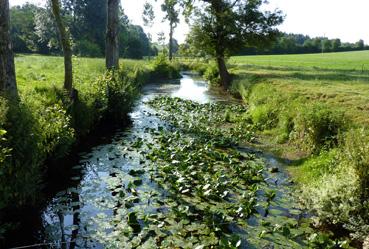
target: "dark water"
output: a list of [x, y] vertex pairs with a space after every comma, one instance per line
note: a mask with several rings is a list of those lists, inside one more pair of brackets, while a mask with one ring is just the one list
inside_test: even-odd
[[[141, 154], [131, 150], [129, 146], [130, 142], [139, 138], [150, 140], [150, 134], [144, 130], [165, 125], [144, 102], [160, 95], [168, 95], [196, 101], [202, 103], [217, 101], [227, 102], [231, 101], [209, 90], [208, 85], [203, 81], [190, 74], [184, 74], [181, 80], [158, 84], [148, 84], [143, 90], [143, 95], [131, 113], [132, 125], [125, 130], [116, 132], [108, 143], [99, 145], [80, 155], [79, 163], [73, 167], [74, 173], [71, 179], [71, 184], [51, 198], [46, 207], [40, 214], [36, 212], [33, 220], [34, 224], [22, 224], [26, 226], [34, 226], [30, 234], [21, 234], [16, 238], [11, 238], [19, 245], [31, 245], [29, 238], [33, 237], [34, 246], [29, 248], [105, 248], [108, 242], [120, 236], [116, 232], [121, 220], [125, 218], [126, 213], [119, 213], [119, 193], [133, 178], [128, 174], [132, 169], [137, 170], [144, 167], [144, 158]], [[284, 240], [278, 237], [273, 240], [260, 241], [259, 236], [263, 229], [259, 223], [266, 218], [272, 223], [299, 222], [304, 214], [298, 209], [294, 208], [294, 200], [291, 194], [291, 183], [287, 175], [283, 170], [283, 163], [272, 156], [258, 152], [254, 152], [264, 159], [268, 167], [278, 168], [278, 172], [272, 173], [265, 172], [268, 187], [276, 192], [276, 197], [271, 205], [267, 216], [262, 209], [257, 215], [249, 219], [250, 228], [242, 234], [249, 243], [246, 248], [274, 248], [273, 245], [277, 243], [284, 248], [299, 247], [298, 243]], [[144, 210], [149, 213], [154, 211], [149, 202], [150, 196], [153, 191], [163, 191], [151, 181], [148, 172], [140, 176], [143, 182], [138, 189], [145, 197], [140, 199], [130, 210]], [[242, 151], [255, 153], [247, 148], [239, 148]], [[261, 193], [261, 203], [263, 198]]]

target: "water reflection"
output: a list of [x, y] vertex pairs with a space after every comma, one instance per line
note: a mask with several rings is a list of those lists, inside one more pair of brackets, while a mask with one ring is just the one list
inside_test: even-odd
[[200, 80], [196, 80], [192, 78], [187, 74], [183, 74], [183, 78], [181, 79], [179, 89], [173, 92], [171, 95], [172, 96], [199, 102], [201, 103], [205, 103], [210, 101], [210, 96], [206, 93], [208, 93], [208, 86], [204, 81]]
[[[165, 191], [155, 184], [151, 179], [150, 172], [154, 171], [156, 166], [147, 164], [144, 151], [132, 150], [131, 142], [143, 140], [152, 141], [151, 136], [147, 129], [157, 129], [161, 126], [166, 126], [144, 102], [159, 95], [169, 95], [203, 103], [222, 100], [227, 101], [224, 97], [218, 96], [209, 90], [208, 86], [203, 80], [198, 80], [190, 74], [184, 74], [182, 79], [160, 84], [149, 84], [144, 87], [144, 94], [131, 113], [132, 125], [129, 129], [116, 133], [110, 142], [93, 148], [87, 153], [81, 155], [79, 164], [74, 167], [76, 173], [72, 179], [76, 184], [55, 195], [43, 213], [43, 226], [42, 237], [36, 242], [48, 243], [55, 248], [71, 249], [80, 248], [104, 248], [108, 242], [125, 239], [126, 236], [122, 236], [122, 232], [128, 231], [128, 215], [139, 210], [148, 214], [161, 211], [150, 202], [152, 196], [159, 196], [165, 199], [166, 195]], [[253, 227], [254, 232], [249, 233], [253, 239], [257, 239], [257, 229]], [[141, 181], [133, 189], [129, 186], [136, 180]], [[139, 222], [137, 217], [131, 217]], [[120, 201], [125, 198], [124, 204]], [[282, 189], [279, 184], [277, 189]], [[259, 225], [255, 220], [255, 226]], [[143, 173], [138, 173], [141, 169]]]
[[[77, 174], [73, 179], [80, 182], [77, 188], [71, 188], [57, 194], [43, 214], [43, 218], [45, 226], [44, 241], [53, 242], [55, 247], [64, 249], [85, 248], [104, 248], [104, 242], [114, 238], [117, 227], [125, 223], [127, 213], [122, 213], [120, 200], [122, 191], [136, 178], [129, 175], [130, 170], [143, 168], [144, 157], [130, 150], [128, 143], [138, 138], [149, 140], [151, 135], [145, 133], [145, 128], [156, 128], [165, 124], [156, 117], [150, 114], [151, 110], [143, 103], [159, 95], [168, 95], [205, 103], [216, 99], [208, 93], [208, 85], [203, 81], [194, 79], [188, 74], [183, 74], [182, 79], [160, 84], [150, 84], [144, 87], [144, 94], [131, 114], [133, 124], [130, 129], [116, 134], [111, 143], [95, 147], [89, 153], [82, 155], [79, 165], [75, 166]], [[143, 182], [135, 191], [140, 191], [140, 196], [145, 196], [140, 200], [132, 200], [136, 204], [126, 210], [143, 209], [149, 213], [154, 210], [150, 202], [150, 198], [158, 187], [151, 180], [148, 174], [140, 176]], [[120, 222], [111, 222], [115, 220]]]

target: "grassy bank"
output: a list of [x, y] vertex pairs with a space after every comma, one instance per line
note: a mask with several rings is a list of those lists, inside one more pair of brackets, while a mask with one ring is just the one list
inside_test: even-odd
[[74, 58], [74, 86], [78, 92], [78, 99], [72, 103], [62, 88], [64, 74], [62, 57], [51, 57], [32, 55], [18, 55], [15, 60], [20, 97], [19, 102], [11, 102], [0, 96], [0, 141], [1, 145], [0, 158], [0, 210], [7, 208], [14, 208], [31, 205], [37, 203], [42, 186], [44, 172], [48, 170], [44, 162], [57, 160], [67, 156], [73, 146], [90, 134], [100, 123], [110, 123], [123, 124], [135, 100], [139, 94], [140, 87], [148, 81], [169, 78], [178, 77], [179, 71], [160, 57], [152, 62], [123, 60], [121, 69], [113, 74], [105, 72], [103, 59]]
[[[251, 124], [258, 135], [259, 144], [255, 145], [271, 151], [280, 156], [291, 160], [289, 171], [302, 190], [301, 201], [315, 216], [316, 226], [342, 234], [350, 235], [352, 240], [362, 242], [369, 234], [368, 198], [369, 156], [369, 51], [356, 52], [320, 54], [232, 57], [228, 62], [234, 80], [229, 92], [240, 97], [248, 106], [248, 111], [244, 115], [244, 122]], [[206, 63], [190, 61], [187, 66], [204, 74], [205, 78], [216, 82], [217, 72], [215, 67]]]
[[303, 192], [302, 202], [316, 214], [316, 223], [321, 227], [328, 227], [332, 230], [346, 230], [354, 240], [363, 241], [369, 233], [368, 227], [369, 221], [367, 199], [368, 195], [369, 157], [369, 135], [367, 131], [369, 124], [369, 52], [358, 52], [305, 55], [259, 56], [239, 57], [230, 58], [231, 71], [236, 76], [231, 91], [240, 95], [249, 106], [248, 114], [249, 120], [259, 132], [260, 139], [272, 150], [284, 157], [295, 160], [289, 169], [299, 184]]

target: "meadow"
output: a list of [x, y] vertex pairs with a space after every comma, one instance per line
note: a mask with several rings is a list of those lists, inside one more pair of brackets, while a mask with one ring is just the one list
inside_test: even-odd
[[343, 231], [356, 241], [364, 241], [369, 231], [368, 203], [369, 151], [369, 51], [355, 52], [296, 55], [251, 56], [233, 57], [228, 61], [235, 79], [230, 91], [241, 98], [248, 106], [246, 120], [252, 124], [257, 131], [259, 144], [255, 145], [272, 152], [289, 161], [288, 171], [296, 182], [299, 189], [299, 198], [304, 207], [309, 209], [317, 226], [332, 231]]
[[369, 51], [359, 51], [357, 52], [331, 53], [321, 54], [291, 55], [253, 56], [245, 56], [233, 57], [228, 61], [232, 66], [232, 72], [237, 75], [237, 84], [243, 85], [245, 89], [257, 82], [276, 90], [273, 95], [279, 92], [284, 94], [302, 96], [314, 102], [320, 102], [325, 103], [335, 109], [342, 110], [356, 125], [369, 125]]
[[[54, 86], [58, 87], [62, 87], [63, 83], [64, 71], [63, 57], [57, 56], [29, 55], [20, 54], [15, 57], [16, 71], [17, 83], [21, 94], [34, 89], [36, 87], [50, 87]], [[89, 83], [105, 73], [105, 58], [91, 58], [73, 57], [74, 75], [74, 83], [77, 90], [85, 85], [88, 87]], [[137, 66], [145, 67], [147, 63], [141, 60], [131, 60], [127, 59], [120, 62], [124, 67], [133, 68]]]

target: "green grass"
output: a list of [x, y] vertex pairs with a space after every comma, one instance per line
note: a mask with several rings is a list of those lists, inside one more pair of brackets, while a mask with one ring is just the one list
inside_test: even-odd
[[[63, 57], [57, 56], [27, 55], [17, 55], [15, 59], [16, 69], [16, 74], [18, 87], [21, 94], [31, 90], [37, 87], [48, 87], [52, 86], [63, 87], [64, 70]], [[94, 80], [105, 72], [105, 60], [102, 58], [85, 58], [73, 57], [74, 77], [74, 81], [75, 87], [79, 90], [85, 86], [88, 87], [90, 82]], [[132, 68], [136, 65], [144, 66], [147, 62], [140, 60], [128, 60], [121, 60], [122, 67], [128, 67]]]
[[305, 70], [309, 68], [314, 69], [324, 69], [349, 71], [354, 70], [361, 72], [364, 68], [364, 71], [369, 71], [369, 51], [356, 51], [354, 52], [326, 53], [322, 54], [309, 54], [287, 55], [274, 55], [252, 56], [236, 56], [231, 58], [230, 63], [234, 64], [238, 64], [245, 65], [243, 64], [256, 65], [266, 67], [279, 67], [281, 68], [286, 67], [299, 68]]
[[63, 89], [64, 73], [63, 57], [32, 55], [17, 55], [15, 61], [18, 87], [20, 97], [19, 101], [9, 101], [0, 95], [0, 137], [1, 141], [0, 160], [0, 208], [21, 207], [27, 203], [32, 204], [37, 203], [43, 173], [46, 169], [44, 164], [45, 160], [51, 161], [60, 160], [70, 153], [72, 146], [83, 139], [93, 131], [99, 123], [120, 123], [126, 120], [127, 115], [139, 93], [140, 86], [147, 82], [155, 71], [152, 65], [144, 61], [121, 60], [121, 69], [113, 74], [105, 72], [104, 59], [73, 58], [74, 72], [74, 86], [78, 91], [78, 98], [72, 102]]
[[368, 234], [369, 214], [369, 208], [363, 200], [367, 200], [369, 185], [368, 179], [369, 171], [369, 137], [367, 132], [369, 125], [369, 51], [317, 54], [294, 55], [251, 56], [233, 57], [229, 60], [231, 71], [235, 76], [231, 91], [241, 96], [249, 106], [248, 114], [252, 122], [259, 130], [259, 139], [265, 147], [278, 153], [283, 157], [296, 160], [287, 168], [301, 188], [302, 193], [300, 196], [303, 204], [316, 216], [318, 223], [335, 227], [339, 230], [339, 226], [344, 226], [351, 237], [357, 242], [362, 242]]
[[229, 62], [231, 67], [231, 71], [238, 76], [237, 84], [249, 88], [256, 84], [265, 86], [283, 94], [298, 96], [302, 96], [311, 101], [325, 103], [334, 109], [341, 109], [355, 124], [369, 126], [369, 51], [360, 51], [358, 52], [331, 53], [323, 54], [289, 55], [255, 56], [250, 56], [232, 57]]

